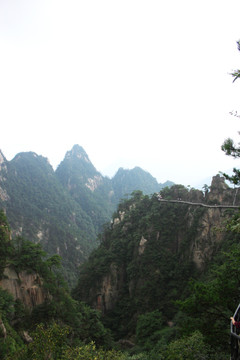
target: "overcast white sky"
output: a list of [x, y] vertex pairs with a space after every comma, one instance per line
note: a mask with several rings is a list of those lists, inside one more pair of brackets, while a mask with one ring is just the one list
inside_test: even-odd
[[171, 180], [177, 183], [194, 186], [208, 177], [239, 165], [239, 161], [226, 157], [220, 148], [226, 137], [232, 137], [238, 142], [239, 118], [228, 114], [232, 110], [240, 112], [240, 80], [233, 83], [229, 73], [233, 70], [240, 68], [240, 55], [235, 42], [240, 39], [240, 0], [227, 0], [143, 0], [0, 0], [0, 148], [7, 159], [11, 160], [18, 152], [33, 151], [48, 158], [54, 169], [62, 161], [67, 151], [77, 143], [84, 148], [95, 167], [103, 174], [112, 177], [119, 167], [130, 168], [138, 166], [151, 173], [160, 182]]

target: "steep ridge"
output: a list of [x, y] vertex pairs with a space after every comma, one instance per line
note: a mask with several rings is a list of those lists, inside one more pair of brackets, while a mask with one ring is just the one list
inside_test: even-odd
[[110, 179], [102, 176], [100, 172], [98, 172], [90, 161], [84, 149], [78, 145], [75, 145], [72, 150], [67, 152], [63, 161], [61, 162], [56, 171], [56, 175], [59, 181], [65, 189], [69, 192], [71, 196], [89, 216], [92, 220], [96, 234], [101, 230], [103, 225], [109, 220], [114, 208], [113, 192]]
[[0, 200], [0, 207], [4, 209], [7, 215], [12, 231], [13, 236], [22, 236], [34, 242], [40, 242], [46, 251], [50, 254], [58, 254], [62, 256], [65, 269], [69, 279], [73, 276], [76, 271], [76, 267], [85, 259], [87, 255], [94, 246], [94, 241], [96, 236], [92, 222], [90, 218], [72, 198], [68, 192], [63, 188], [56, 177], [52, 168], [47, 159], [32, 153], [20, 153], [10, 162], [6, 162], [2, 163], [0, 176], [0, 186], [4, 195]]
[[[83, 300], [104, 313], [106, 321], [119, 337], [128, 336], [135, 332], [136, 320], [139, 315], [156, 309], [162, 312], [166, 321], [172, 321], [174, 314], [173, 301], [179, 299], [186, 290], [186, 285], [191, 277], [196, 278], [205, 270], [216, 252], [222, 247], [228, 237], [224, 227], [226, 219], [238, 210], [237, 205], [240, 205], [240, 196], [236, 194], [236, 189], [229, 188], [218, 174], [213, 178], [211, 187], [204, 193], [198, 190], [186, 188], [180, 184], [161, 190], [161, 197], [169, 202], [159, 201], [159, 197], [156, 193], [151, 197], [145, 196], [140, 192], [136, 192], [132, 198], [121, 203], [112, 220], [112, 225], [102, 234], [100, 247], [90, 255], [89, 259], [81, 268], [79, 282], [74, 292], [76, 298]], [[236, 208], [232, 209], [216, 207], [205, 207], [188, 204], [187, 202], [230, 205], [235, 201]], [[177, 201], [177, 203], [171, 203], [171, 199]]]
[[141, 190], [145, 194], [152, 194], [159, 191], [166, 186], [171, 186], [173, 183], [169, 181], [163, 184], [158, 184], [157, 180], [147, 172], [138, 167], [131, 169], [126, 169], [120, 168], [111, 181], [108, 177], [103, 176], [94, 167], [84, 149], [78, 145], [74, 145], [71, 151], [67, 152], [65, 157], [56, 170], [56, 175], [61, 183], [79, 205], [85, 210], [92, 220], [97, 234], [101, 231], [104, 224], [110, 220], [111, 216], [117, 205], [120, 199], [136, 190]]

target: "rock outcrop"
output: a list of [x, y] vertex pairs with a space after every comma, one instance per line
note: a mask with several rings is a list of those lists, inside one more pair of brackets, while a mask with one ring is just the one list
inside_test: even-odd
[[235, 205], [240, 204], [240, 193], [238, 196], [238, 189], [236, 188], [232, 188], [227, 185], [224, 178], [219, 175], [217, 175], [212, 178], [210, 189], [206, 197], [206, 200], [208, 203], [226, 205]]
[[27, 271], [23, 271], [18, 274], [12, 267], [6, 267], [4, 271], [3, 277], [0, 281], [0, 285], [2, 289], [7, 291], [13, 296], [14, 300], [19, 299], [23, 303], [25, 307], [31, 311], [33, 307], [41, 304], [49, 298], [49, 294], [43, 289], [43, 281], [37, 273], [31, 273]]
[[0, 337], [3, 337], [5, 340], [7, 336], [7, 331], [5, 326], [1, 318], [0, 319]]
[[119, 270], [115, 264], [111, 264], [110, 268], [110, 272], [102, 279], [101, 284], [99, 284], [99, 290], [97, 294], [92, 293], [90, 296], [92, 296], [95, 298], [94, 305], [95, 308], [103, 312], [103, 313], [107, 312], [112, 309], [115, 304], [116, 300], [123, 285], [124, 281], [124, 273], [123, 268], [121, 272]]

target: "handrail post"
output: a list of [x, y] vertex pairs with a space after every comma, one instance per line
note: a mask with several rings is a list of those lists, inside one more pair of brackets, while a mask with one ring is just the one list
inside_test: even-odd
[[[236, 329], [231, 320], [230, 329], [230, 337], [231, 355], [231, 360], [240, 360], [240, 350], [239, 352], [240, 336], [237, 334]], [[234, 319], [236, 319], [236, 321], [239, 321], [240, 315], [240, 304], [239, 304], [233, 316]]]

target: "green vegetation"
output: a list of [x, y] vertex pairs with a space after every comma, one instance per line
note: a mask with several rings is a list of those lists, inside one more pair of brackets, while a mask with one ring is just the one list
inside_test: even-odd
[[[9, 250], [1, 253], [1, 263], [5, 266], [10, 267], [23, 276], [25, 271], [39, 274], [43, 282], [43, 290], [47, 296], [47, 300], [40, 305], [34, 307], [32, 311], [18, 300], [15, 301], [11, 295], [0, 287], [0, 317], [7, 335], [4, 337], [3, 328], [0, 327], [0, 359], [47, 359], [50, 353], [53, 359], [59, 359], [66, 349], [78, 347], [82, 344], [93, 342], [98, 346], [102, 346], [108, 348], [112, 346], [112, 340], [110, 332], [103, 325], [100, 318], [100, 313], [92, 309], [80, 302], [72, 299], [66, 285], [62, 279], [60, 264], [61, 260], [59, 256], [55, 255], [48, 257], [39, 244], [34, 244], [20, 237], [10, 240], [10, 229], [6, 217], [3, 212], [0, 212], [0, 242], [1, 246]], [[27, 331], [34, 340], [27, 346], [24, 342], [23, 332]], [[0, 281], [5, 276], [2, 271]]]
[[150, 351], [155, 345], [158, 340], [161, 340], [162, 336], [162, 330], [164, 326], [164, 322], [162, 314], [157, 310], [154, 310], [156, 311], [146, 313], [139, 316], [138, 319], [136, 329], [136, 340], [139, 345], [140, 346], [146, 351]]
[[[157, 200], [155, 195], [151, 197], [144, 195], [137, 190], [130, 199], [124, 200], [120, 203], [118, 209], [113, 218], [113, 226], [106, 228], [100, 238], [100, 246], [90, 256], [88, 261], [81, 266], [79, 282], [74, 292], [76, 297], [93, 304], [94, 300], [89, 294], [96, 294], [99, 284], [104, 277], [111, 272], [112, 264], [117, 269], [119, 276], [124, 278], [125, 289], [118, 299], [114, 313], [110, 315], [112, 323], [119, 329], [124, 328], [125, 334], [121, 333], [121, 337], [136, 328], [130, 319], [135, 314], [149, 312], [158, 309], [163, 312], [164, 317], [171, 318], [175, 312], [172, 302], [176, 300], [186, 285], [187, 279], [198, 273], [189, 255], [191, 239], [196, 235], [201, 217], [205, 210], [196, 208], [191, 210], [192, 223], [189, 227], [187, 214], [189, 209], [187, 205], [163, 204]], [[122, 325], [118, 324], [119, 318], [117, 309], [122, 307], [125, 300], [129, 305], [129, 311], [121, 315]], [[164, 190], [164, 194], [169, 197], [174, 196], [176, 190], [174, 186]], [[145, 242], [144, 251], [140, 254], [140, 242], [142, 238]], [[122, 220], [118, 224], [115, 220], [122, 216]], [[123, 321], [124, 315], [128, 324]], [[131, 294], [128, 292], [131, 287]]]
[[[15, 270], [20, 284], [23, 274], [36, 274], [40, 280], [38, 284], [45, 293], [45, 300], [31, 309], [0, 287], [0, 360], [81, 360], [223, 360], [229, 357], [229, 319], [239, 302], [240, 282], [240, 211], [199, 208], [184, 203], [160, 202], [158, 194], [147, 195], [138, 190], [133, 191], [131, 196], [121, 200], [110, 224], [106, 223], [98, 239], [100, 244], [80, 268], [78, 283], [71, 294], [62, 276], [61, 257], [56, 254], [56, 249], [67, 250], [70, 259], [80, 259], [75, 255], [78, 236], [88, 239], [101, 227], [103, 220], [109, 216], [109, 204], [113, 205], [114, 200], [106, 197], [109, 189], [106, 183], [99, 187], [94, 199], [91, 190], [84, 192], [84, 186], [89, 179], [101, 181], [82, 148], [74, 147], [71, 154], [67, 156], [58, 173], [61, 184], [56, 185], [54, 177], [49, 168], [47, 177], [51, 178], [49, 189], [45, 192], [47, 180], [41, 166], [46, 167], [45, 160], [38, 158], [39, 165], [37, 173], [34, 169], [36, 155], [26, 155], [27, 161], [18, 168], [18, 163], [22, 161], [21, 156], [7, 167], [3, 167], [5, 179], [9, 178], [2, 190], [2, 200], [4, 204], [10, 189], [15, 196], [16, 203], [9, 201], [6, 207], [17, 230], [22, 226], [33, 238], [31, 243], [22, 236], [11, 238], [9, 225], [4, 212], [0, 210], [0, 281], [6, 280], [6, 269]], [[178, 185], [163, 188], [160, 195], [165, 199], [176, 199], [196, 202], [217, 203], [218, 189], [223, 201], [237, 200], [237, 193], [226, 187], [219, 176], [214, 186], [204, 186], [204, 193]], [[236, 158], [240, 158], [240, 147], [235, 145], [231, 139], [227, 139], [221, 148], [225, 153]], [[240, 171], [234, 168], [232, 176], [224, 174], [227, 179], [236, 185], [240, 185]], [[44, 251], [39, 243], [35, 243], [44, 231], [50, 235]], [[21, 205], [29, 202], [27, 191], [32, 201], [23, 217], [19, 216]], [[201, 256], [195, 259], [192, 252], [195, 245]], [[81, 243], [81, 251], [92, 248], [86, 242]], [[61, 216], [63, 221], [55, 224], [48, 219], [55, 220]], [[13, 186], [18, 174], [21, 186]], [[65, 200], [64, 207], [58, 196], [61, 192]], [[234, 81], [239, 77], [239, 69], [233, 73]], [[132, 184], [124, 184], [117, 195]], [[21, 195], [23, 200], [17, 197], [17, 189], [22, 189]], [[30, 188], [33, 178], [37, 183], [36, 188]], [[41, 196], [34, 193], [42, 186]], [[122, 169], [116, 176], [126, 176]], [[38, 215], [41, 219], [41, 228], [36, 219]], [[82, 157], [88, 165], [78, 162]], [[98, 202], [103, 201], [102, 213]], [[208, 226], [210, 232], [202, 236]], [[65, 269], [71, 270], [70, 261]], [[64, 213], [65, 207], [72, 211]], [[94, 310], [90, 305], [103, 311]], [[139, 173], [139, 169], [135, 169], [135, 175]]]
[[[87, 262], [81, 266], [79, 282], [73, 293], [75, 298], [96, 306], [96, 296], [101, 290], [104, 279], [111, 279], [112, 292], [118, 288], [118, 294], [109, 308], [105, 309], [104, 324], [112, 330], [115, 340], [130, 338], [136, 344], [132, 352], [144, 354], [144, 359], [225, 359], [229, 351], [229, 319], [239, 302], [240, 275], [239, 277], [240, 259], [239, 232], [233, 227], [240, 215], [226, 211], [224, 241], [217, 246], [210, 241], [204, 245], [210, 248], [212, 253], [211, 262], [206, 261], [204, 270], [198, 270], [192, 260], [190, 254], [191, 245], [202, 226], [202, 219], [207, 209], [184, 205], [161, 203], [154, 194], [151, 198], [136, 190], [131, 198], [122, 201], [113, 217], [112, 226], [106, 227], [100, 238], [100, 247], [92, 252]], [[161, 193], [164, 198], [172, 199], [178, 197], [180, 192], [182, 199], [189, 200], [191, 190], [177, 185], [164, 189]], [[140, 249], [140, 239], [145, 239], [143, 253]], [[215, 229], [216, 234], [221, 230]], [[191, 220], [189, 225], [189, 215]]]
[[6, 218], [5, 214], [2, 212], [0, 212], [0, 240], [1, 238], [0, 247], [0, 278], [1, 278], [5, 267], [7, 262], [7, 259], [11, 252], [11, 247], [9, 238], [10, 230], [9, 225]]
[[56, 170], [56, 176], [62, 185], [70, 194], [74, 200], [86, 213], [91, 219], [96, 234], [101, 230], [104, 223], [108, 221], [114, 209], [114, 205], [111, 196], [108, 195], [112, 189], [111, 182], [108, 178], [104, 178], [95, 168], [89, 160], [87, 155], [83, 148], [77, 145], [75, 145], [71, 151], [67, 153], [64, 159]]
[[36, 243], [40, 243], [45, 251], [50, 255], [59, 254], [62, 258], [64, 277], [72, 288], [76, 283], [79, 264], [85, 261], [91, 252], [98, 244], [97, 235], [102, 231], [104, 224], [109, 222], [112, 214], [116, 207], [121, 196], [133, 189], [141, 189], [146, 193], [151, 193], [160, 189], [162, 185], [157, 183], [151, 175], [140, 169], [124, 170], [124, 184], [120, 184], [123, 178], [115, 176], [112, 180], [101, 175], [91, 163], [85, 151], [80, 146], [76, 145], [67, 154], [55, 172], [52, 168], [47, 159], [32, 152], [17, 154], [13, 160], [7, 161], [3, 156], [4, 162], [0, 170], [0, 208], [5, 209], [13, 234], [19, 235]]
[[23, 238], [28, 239], [35, 243], [41, 243], [44, 250], [51, 255], [58, 253], [63, 259], [64, 276], [72, 286], [76, 280], [76, 269], [80, 262], [84, 261], [91, 250], [94, 248], [96, 235], [92, 221], [83, 209], [74, 201], [66, 190], [61, 185], [56, 177], [52, 168], [46, 159], [33, 153], [23, 153], [16, 156], [11, 162], [7, 162], [5, 167], [1, 169], [2, 181], [1, 186], [9, 196], [6, 201], [0, 200], [0, 206], [5, 209], [13, 233], [20, 234]]
[[[48, 256], [41, 246], [18, 236], [10, 240], [10, 229], [5, 214], [0, 211], [0, 244], [2, 248], [1, 259], [3, 266], [10, 266], [19, 274], [24, 271], [38, 273], [43, 281], [44, 290], [49, 294], [46, 301], [29, 311], [19, 300], [15, 301], [6, 291], [0, 290], [0, 318], [4, 324], [7, 336], [0, 336], [0, 359], [64, 359], [105, 359], [128, 360], [187, 359], [225, 359], [229, 352], [229, 318], [233, 313], [238, 302], [240, 279], [239, 271], [240, 259], [239, 232], [235, 225], [239, 218], [238, 214], [227, 211], [226, 224], [226, 231], [223, 242], [216, 247], [210, 241], [204, 245], [211, 248], [212, 254], [211, 263], [206, 262], [203, 270], [198, 270], [191, 258], [191, 245], [202, 225], [202, 219], [206, 214], [206, 208], [192, 207], [186, 204], [161, 203], [156, 195], [148, 196], [139, 191], [135, 191], [130, 198], [121, 201], [111, 223], [105, 226], [104, 230], [99, 237], [100, 246], [92, 252], [88, 260], [81, 266], [78, 284], [71, 295], [62, 277], [61, 258], [57, 255]], [[104, 316], [98, 311], [92, 309], [89, 305], [97, 305], [97, 295], [104, 279], [116, 284], [117, 296], [111, 298], [112, 303], [104, 310]], [[164, 198], [173, 199], [180, 197], [187, 200], [200, 197], [202, 193], [178, 185], [163, 189], [161, 193]], [[25, 331], [31, 338], [31, 342], [27, 343], [23, 335]], [[128, 340], [131, 345], [125, 349], [122, 340]]]

